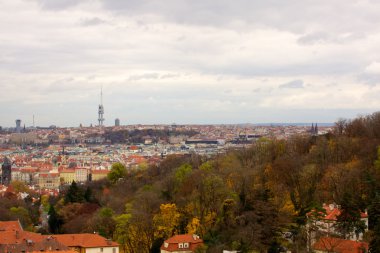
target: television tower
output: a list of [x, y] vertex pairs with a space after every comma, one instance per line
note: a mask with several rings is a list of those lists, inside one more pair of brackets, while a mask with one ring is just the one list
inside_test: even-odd
[[102, 96], [102, 86], [101, 88], [100, 99], [100, 103], [98, 109], [98, 118], [99, 126], [103, 126], [103, 124], [104, 120], [105, 120], [103, 116], [104, 116], [104, 110]]

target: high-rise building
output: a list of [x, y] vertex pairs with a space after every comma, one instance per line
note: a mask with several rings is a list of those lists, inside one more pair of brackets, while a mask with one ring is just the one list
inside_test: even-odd
[[17, 133], [20, 133], [21, 131], [21, 120], [20, 119], [16, 119], [15, 123], [16, 121], [16, 129], [15, 129]]
[[115, 126], [120, 126], [120, 120], [121, 119], [117, 118], [115, 120]]
[[102, 98], [102, 89], [101, 87], [101, 92], [100, 103], [98, 107], [98, 120], [99, 126], [103, 126], [103, 123], [105, 119], [104, 118], [104, 110]]

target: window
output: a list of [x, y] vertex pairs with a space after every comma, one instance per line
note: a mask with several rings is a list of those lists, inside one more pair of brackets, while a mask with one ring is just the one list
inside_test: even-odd
[[189, 248], [189, 243], [184, 243], [183, 247], [185, 248]]
[[100, 248], [100, 252], [103, 252], [103, 248]]
[[166, 241], [164, 244], [165, 249], [166, 247], [167, 249], [169, 245]]
[[181, 250], [183, 247], [183, 243], [179, 243], [178, 245]]
[[113, 248], [112, 251], [114, 253], [116, 253], [116, 248]]

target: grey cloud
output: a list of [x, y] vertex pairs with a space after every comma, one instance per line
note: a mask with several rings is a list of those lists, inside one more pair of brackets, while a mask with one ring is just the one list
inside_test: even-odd
[[283, 89], [287, 88], [294, 89], [300, 89], [304, 88], [304, 82], [301, 80], [296, 80], [280, 85], [279, 88]]
[[[270, 99], [293, 93], [301, 94], [310, 81], [313, 85], [310, 90], [326, 83], [338, 83], [336, 90], [344, 87], [341, 82], [358, 83], [356, 89], [369, 89], [364, 83], [377, 91], [380, 77], [372, 73], [361, 74], [357, 79], [351, 77], [363, 70], [369, 61], [375, 61], [379, 43], [378, 14], [380, 5], [370, 5], [368, 1], [320, 0], [291, 0], [287, 1], [229, 0], [161, 0], [36, 0], [40, 5], [23, 0], [5, 1], [0, 16], [4, 40], [0, 40], [0, 48], [7, 54], [0, 57], [0, 86], [6, 90], [1, 97], [1, 115], [8, 119], [19, 113], [35, 114], [55, 106], [54, 115], [46, 111], [46, 124], [55, 123], [62, 125], [77, 125], [81, 122], [96, 122], [100, 82], [105, 85], [106, 119], [120, 117], [125, 122], [143, 123], [148, 121], [159, 122], [188, 121], [203, 123], [212, 121], [216, 122], [279, 121], [305, 120], [310, 111], [300, 114], [279, 110], [270, 104]], [[342, 94], [336, 93], [325, 106], [331, 109], [359, 105], [339, 105]], [[8, 109], [14, 100], [29, 101], [29, 106], [18, 106], [10, 113]], [[317, 108], [312, 121], [323, 118], [326, 113]], [[260, 101], [270, 98], [266, 105], [270, 110], [262, 110]], [[338, 117], [345, 117], [343, 110], [329, 114]], [[74, 104], [61, 109], [57, 107], [58, 102], [66, 107], [65, 102]], [[239, 102], [247, 103], [245, 110], [239, 110]], [[297, 106], [308, 108], [308, 104], [300, 100]], [[115, 103], [114, 96], [106, 96], [107, 91], [119, 96]], [[231, 103], [215, 111], [223, 101]], [[217, 108], [211, 113], [207, 112], [210, 104]], [[110, 20], [114, 26], [99, 25]], [[371, 103], [375, 107], [378, 103], [375, 95]], [[265, 115], [262, 119], [255, 118], [251, 115]], [[321, 96], [330, 92], [321, 88]], [[103, 5], [85, 4], [96, 1]], [[293, 81], [285, 84], [278, 79]], [[96, 25], [95, 29], [84, 27], [89, 25]], [[132, 108], [134, 115], [124, 108]], [[153, 114], [151, 110], [166, 112]], [[119, 111], [111, 109], [117, 106], [121, 107]], [[58, 14], [53, 11], [66, 10]], [[165, 114], [169, 118], [159, 118]], [[149, 97], [155, 98], [147, 103]]]
[[106, 22], [106, 21], [97, 17], [92, 17], [94, 18], [84, 18], [80, 20], [80, 24], [84, 26], [94, 26], [102, 24], [105, 24]]
[[358, 81], [367, 85], [374, 86], [380, 84], [380, 74], [373, 74], [367, 73], [363, 73], [358, 76]]
[[317, 43], [324, 42], [329, 39], [329, 35], [325, 32], [315, 32], [317, 33], [307, 34], [305, 35], [300, 37], [298, 40], [298, 43], [303, 44], [313, 44]]
[[333, 34], [325, 32], [316, 32], [312, 33], [309, 33], [300, 37], [297, 41], [299, 44], [304, 45], [316, 44], [327, 43], [337, 43], [341, 44], [354, 41], [354, 40], [363, 39], [366, 37], [365, 33], [361, 32], [349, 33], [342, 33], [344, 34], [335, 33]]
[[369, 2], [365, 4], [357, 4], [356, 1], [349, 2], [342, 0], [336, 0], [332, 1], [324, 0], [320, 1], [306, 0], [302, 1], [296, 0], [281, 1], [271, 0], [266, 1], [252, 0], [242, 0], [238, 1], [222, 0], [217, 1], [213, 0], [169, 0], [163, 1], [141, 0], [131, 0], [127, 1], [113, 0], [101, 0], [105, 8], [122, 15], [125, 14], [132, 15], [155, 14], [175, 23], [220, 26], [225, 28], [232, 27], [250, 27], [254, 26], [263, 28], [267, 27], [271, 27], [282, 30], [286, 30], [298, 33], [303, 33], [311, 27], [322, 27], [322, 29], [327, 29], [341, 32], [358, 31], [367, 31], [370, 29], [376, 29], [377, 25], [373, 20], [378, 20], [378, 5]]
[[85, 1], [83, 0], [36, 0], [42, 7], [46, 9], [53, 10], [57, 11], [65, 9], [69, 7], [72, 7], [77, 5]]
[[236, 62], [232, 62], [225, 66], [215, 66], [211, 64], [202, 66], [201, 67], [205, 73], [229, 75], [236, 75], [244, 77], [269, 76], [288, 76], [311, 75], [338, 75], [356, 72], [359, 68], [362, 68], [361, 63], [349, 58], [345, 59], [326, 59], [320, 60], [322, 59], [311, 60], [302, 64], [268, 64], [244, 62], [242, 63]]

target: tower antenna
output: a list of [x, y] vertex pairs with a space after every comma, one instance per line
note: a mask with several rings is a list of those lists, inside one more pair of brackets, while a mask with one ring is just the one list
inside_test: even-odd
[[101, 85], [100, 99], [100, 103], [98, 107], [98, 120], [99, 126], [103, 126], [103, 123], [105, 119], [104, 118], [104, 113], [103, 98], [102, 91], [102, 87]]

